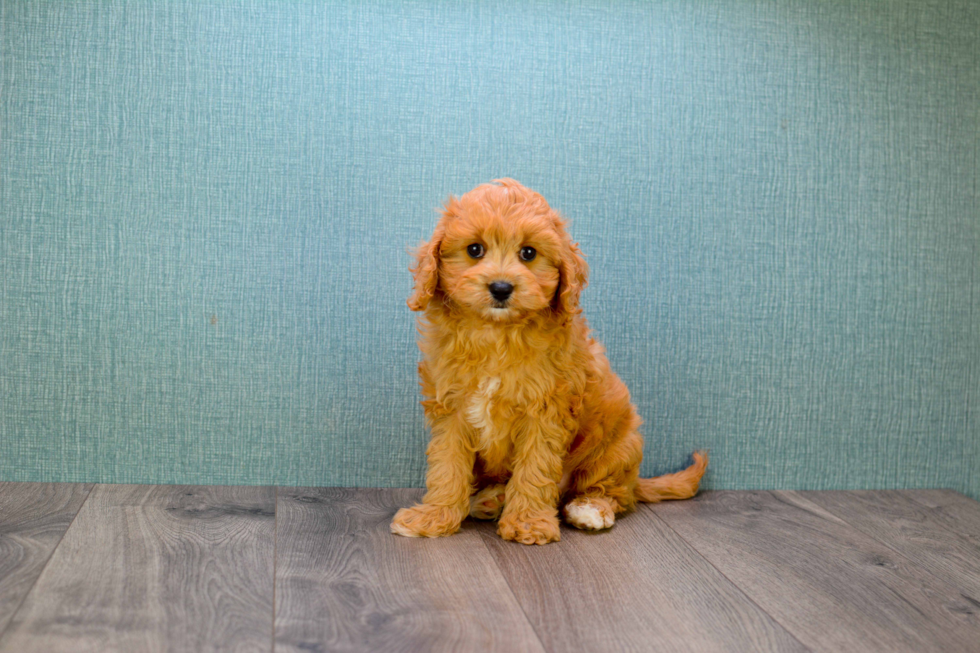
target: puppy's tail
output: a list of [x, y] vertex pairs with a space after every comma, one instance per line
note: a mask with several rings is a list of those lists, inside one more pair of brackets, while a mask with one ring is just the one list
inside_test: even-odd
[[708, 456], [706, 450], [693, 453], [694, 464], [682, 471], [646, 479], [638, 479], [635, 495], [638, 501], [653, 503], [665, 500], [678, 500], [692, 498], [697, 492], [708, 463]]

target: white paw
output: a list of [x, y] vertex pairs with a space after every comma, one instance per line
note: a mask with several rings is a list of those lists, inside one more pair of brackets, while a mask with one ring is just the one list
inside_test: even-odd
[[573, 501], [565, 506], [565, 517], [569, 524], [583, 530], [600, 530], [611, 527], [614, 523], [615, 519], [611, 511], [607, 510], [603, 511], [597, 506], [591, 503], [578, 501]]

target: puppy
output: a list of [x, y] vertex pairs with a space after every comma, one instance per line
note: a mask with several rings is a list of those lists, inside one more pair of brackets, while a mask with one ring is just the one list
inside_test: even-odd
[[431, 240], [417, 249], [410, 309], [423, 312], [418, 324], [423, 361], [419, 365], [422, 404], [433, 436], [427, 450], [427, 491], [421, 503], [398, 511], [391, 522], [392, 533], [413, 537], [437, 537], [456, 533], [467, 514], [480, 519], [499, 519], [498, 532], [502, 538], [526, 544], [544, 544], [559, 540], [559, 506], [566, 523], [584, 530], [611, 528], [616, 516], [641, 503], [694, 497], [707, 465], [705, 453], [694, 453], [694, 464], [681, 472], [649, 479], [637, 478], [642, 456], [641, 422], [624, 383], [612, 372], [603, 347], [591, 337], [578, 301], [587, 280], [588, 267], [577, 244], [571, 241], [565, 222], [540, 195], [511, 179], [500, 179], [448, 200]]

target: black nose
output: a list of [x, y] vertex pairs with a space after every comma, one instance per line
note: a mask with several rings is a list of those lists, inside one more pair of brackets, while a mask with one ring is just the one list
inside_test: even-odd
[[492, 296], [498, 301], [502, 302], [509, 298], [513, 291], [513, 285], [506, 282], [496, 281], [489, 284], [489, 289]]

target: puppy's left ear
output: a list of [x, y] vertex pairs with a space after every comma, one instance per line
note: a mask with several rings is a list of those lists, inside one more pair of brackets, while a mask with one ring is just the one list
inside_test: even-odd
[[585, 288], [588, 282], [588, 266], [577, 243], [572, 242], [566, 233], [567, 245], [559, 265], [559, 283], [555, 296], [554, 307], [559, 314], [571, 316], [581, 312], [579, 305], [580, 292]]

